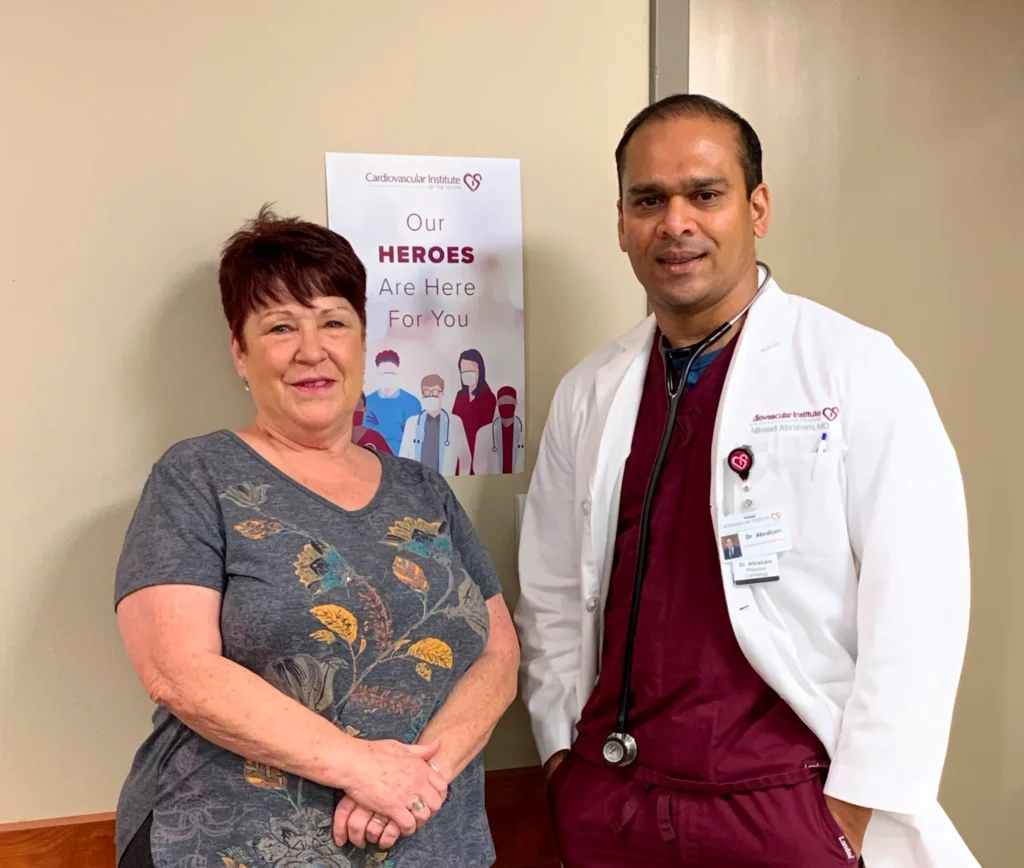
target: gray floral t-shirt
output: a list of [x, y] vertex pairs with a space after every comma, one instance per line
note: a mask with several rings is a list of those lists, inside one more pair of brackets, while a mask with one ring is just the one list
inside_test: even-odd
[[[365, 509], [345, 511], [283, 474], [231, 432], [223, 431], [174, 445], [154, 466], [128, 531], [117, 573], [115, 601], [146, 586], [191, 583], [221, 592], [223, 653], [357, 738], [414, 741], [461, 676], [483, 651], [490, 626], [485, 600], [501, 591], [498, 577], [469, 520], [443, 478], [418, 463], [382, 454], [381, 487]], [[407, 868], [491, 866], [494, 852], [484, 807], [482, 756], [478, 756], [451, 785], [447, 801], [423, 828], [386, 852], [335, 846], [331, 832], [338, 792], [213, 745], [160, 707], [153, 716], [154, 730], [138, 751], [119, 801], [117, 828], [118, 857], [147, 817], [152, 813], [151, 847], [156, 868]]]

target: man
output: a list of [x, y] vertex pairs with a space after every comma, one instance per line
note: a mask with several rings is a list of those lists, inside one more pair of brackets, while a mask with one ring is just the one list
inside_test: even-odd
[[470, 473], [471, 461], [470, 450], [461, 419], [442, 409], [445, 382], [439, 374], [429, 374], [421, 380], [423, 411], [407, 420], [401, 442], [400, 456], [417, 460], [444, 475], [464, 475]]
[[522, 421], [516, 414], [517, 402], [517, 392], [512, 386], [503, 386], [497, 391], [496, 408], [497, 414], [491, 424], [480, 428], [476, 435], [473, 453], [474, 469], [475, 474], [507, 474], [523, 472], [525, 459], [525, 442]]
[[384, 438], [393, 454], [397, 454], [401, 444], [404, 428], [408, 419], [418, 415], [422, 408], [416, 396], [398, 387], [400, 360], [398, 353], [392, 350], [384, 350], [376, 355], [375, 364], [380, 385], [378, 389], [367, 396], [365, 422], [367, 427], [380, 433]]
[[723, 552], [726, 560], [730, 560], [741, 557], [742, 553], [738, 540], [735, 536], [731, 536], [723, 538]]
[[[755, 260], [755, 240], [768, 232], [771, 199], [761, 176], [761, 146], [751, 126], [731, 109], [705, 97], [679, 94], [647, 107], [628, 125], [616, 153], [620, 187], [618, 238], [654, 311], [647, 321], [584, 360], [560, 384], [551, 407], [524, 513], [520, 552], [521, 597], [516, 616], [522, 647], [524, 692], [545, 769], [565, 868], [623, 865], [819, 868], [864, 863], [870, 868], [963, 868], [977, 864], [936, 801], [966, 640], [969, 599], [969, 565], [964, 494], [957, 460], [924, 382], [889, 339], [805, 299], [785, 294]], [[726, 562], [719, 537], [744, 537], [744, 559]], [[676, 394], [685, 375], [686, 389], [671, 420], [668, 385]], [[642, 581], [632, 630], [632, 594]]]

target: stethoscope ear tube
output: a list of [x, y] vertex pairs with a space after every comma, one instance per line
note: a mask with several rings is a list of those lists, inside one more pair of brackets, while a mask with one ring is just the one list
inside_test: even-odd
[[[685, 391], [694, 362], [725, 335], [748, 310], [764, 289], [772, 275], [770, 269], [765, 263], [757, 262], [766, 272], [753, 297], [735, 317], [720, 326], [698, 343], [681, 350], [671, 350], [663, 340], [660, 350], [665, 367], [666, 389], [669, 405], [666, 421], [650, 478], [645, 492], [641, 514], [638, 546], [624, 661], [615, 731], [606, 738], [601, 755], [608, 764], [616, 766], [627, 766], [635, 760], [637, 755], [637, 742], [628, 732], [628, 720], [633, 659], [643, 583], [646, 573], [651, 514], [658, 483], [662, 474], [679, 405]], [[675, 358], [687, 359], [681, 375], [676, 382]]]

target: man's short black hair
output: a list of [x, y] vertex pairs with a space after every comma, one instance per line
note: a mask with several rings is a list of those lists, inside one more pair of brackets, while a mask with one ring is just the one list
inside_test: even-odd
[[762, 182], [762, 150], [759, 138], [751, 125], [739, 114], [718, 101], [699, 94], [675, 94], [664, 98], [644, 108], [629, 122], [615, 151], [619, 190], [621, 198], [627, 145], [636, 132], [648, 122], [683, 117], [700, 117], [731, 124], [736, 128], [738, 141], [738, 157], [744, 173], [747, 198]]

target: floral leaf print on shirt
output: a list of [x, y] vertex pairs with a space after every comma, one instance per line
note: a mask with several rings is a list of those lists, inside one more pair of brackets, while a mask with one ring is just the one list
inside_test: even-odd
[[488, 610], [479, 587], [469, 576], [464, 573], [465, 577], [458, 588], [458, 606], [450, 606], [445, 609], [445, 613], [451, 618], [459, 617], [464, 619], [467, 623], [480, 637], [486, 641], [488, 637], [490, 624]]
[[424, 594], [429, 590], [429, 583], [422, 568], [412, 560], [397, 555], [393, 563], [392, 571], [396, 578], [417, 593]]
[[246, 760], [244, 765], [243, 772], [249, 784], [258, 788], [268, 790], [285, 790], [287, 786], [287, 779], [282, 771], [271, 766], [250, 760]]
[[299, 702], [306, 707], [319, 713], [331, 706], [334, 701], [334, 677], [337, 670], [343, 665], [343, 661], [336, 658], [323, 662], [309, 655], [301, 654], [291, 657], [278, 659], [268, 665], [264, 678], [283, 693]]
[[428, 522], [421, 518], [405, 517], [391, 526], [387, 535], [383, 541], [385, 545], [396, 547], [403, 551], [434, 559], [443, 564], [452, 562], [452, 546], [450, 538], [441, 532], [444, 522]]
[[429, 682], [432, 677], [432, 668], [426, 664], [421, 662], [416, 665], [415, 670], [420, 677]]
[[332, 817], [316, 808], [306, 807], [300, 809], [285, 819], [275, 817], [270, 819], [269, 828], [270, 834], [255, 843], [255, 850], [268, 862], [274, 862], [276, 868], [349, 868], [352, 864], [349, 858], [341, 852], [332, 839]]
[[453, 653], [449, 645], [440, 639], [428, 638], [419, 641], [409, 647], [407, 655], [446, 669], [451, 669], [454, 663]]
[[234, 526], [235, 530], [247, 538], [255, 540], [260, 540], [278, 533], [284, 529], [283, 524], [275, 520], [249, 519], [239, 523]]
[[190, 775], [202, 762], [197, 738], [189, 738], [168, 763], [167, 772], [169, 779], [176, 781], [173, 791], [155, 810], [151, 836], [153, 851], [158, 860], [167, 849], [175, 851], [194, 848], [192, 855], [180, 859], [178, 865], [185, 863], [206, 864], [206, 857], [202, 855], [211, 839], [222, 838], [234, 832], [247, 813], [239, 804], [219, 799], [212, 799], [201, 783]]
[[[357, 575], [334, 546], [281, 519], [269, 516], [265, 518], [243, 520], [233, 527], [237, 532], [252, 540], [261, 540], [280, 533], [299, 535], [308, 541], [293, 563], [295, 573], [304, 586], [312, 589], [314, 596], [346, 584]], [[268, 485], [256, 485], [247, 482], [227, 488], [220, 493], [220, 497], [231, 501], [241, 507], [264, 513], [262, 507], [267, 501]]]
[[218, 854], [222, 861], [224, 868], [250, 868], [246, 860], [252, 861], [250, 857], [238, 847], [230, 847], [223, 852]]
[[154, 853], [159, 854], [165, 845], [186, 845], [195, 847], [195, 858], [204, 859], [199, 854], [202, 846], [211, 839], [226, 837], [234, 832], [245, 812], [237, 805], [211, 801], [209, 795], [197, 780], [185, 780], [159, 809], [154, 809], [154, 822], [152, 828], [152, 844]]
[[358, 575], [355, 571], [332, 545], [314, 539], [305, 545], [294, 562], [294, 570], [301, 583], [308, 588], [313, 587], [314, 596], [346, 584]]
[[257, 485], [247, 482], [227, 488], [219, 495], [233, 502], [241, 508], [259, 508], [266, 502], [269, 485], [265, 484]]
[[310, 611], [320, 622], [351, 645], [356, 641], [358, 634], [358, 620], [348, 609], [334, 604], [326, 604], [314, 607]]
[[407, 714], [418, 715], [422, 707], [422, 699], [397, 690], [375, 686], [371, 687], [360, 685], [354, 688], [351, 693], [351, 700], [359, 704], [369, 713], [383, 711], [393, 714]]
[[390, 646], [393, 635], [393, 628], [391, 616], [378, 590], [365, 577], [357, 576], [352, 580], [352, 584], [367, 613], [364, 628], [365, 632], [382, 648]]
[[394, 860], [387, 851], [375, 850], [374, 845], [369, 844], [366, 851], [358, 850], [351, 843], [340, 849], [333, 841], [332, 826], [333, 817], [314, 807], [299, 808], [286, 818], [274, 818], [269, 821], [266, 835], [244, 847], [229, 847], [218, 854], [225, 868], [346, 868], [394, 868]]

